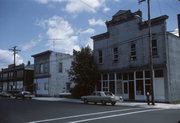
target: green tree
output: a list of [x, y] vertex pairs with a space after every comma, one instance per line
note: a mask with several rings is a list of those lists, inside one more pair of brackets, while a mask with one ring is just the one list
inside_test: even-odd
[[91, 92], [95, 90], [95, 86], [97, 85], [98, 79], [98, 71], [96, 66], [94, 62], [93, 56], [93, 52], [88, 45], [87, 47], [81, 48], [81, 51], [78, 51], [74, 50], [73, 53], [74, 59], [71, 66], [69, 73], [70, 80], [75, 82], [76, 85], [75, 86], [71, 91], [72, 92], [72, 96], [76, 98], [80, 98], [81, 96], [90, 94]]

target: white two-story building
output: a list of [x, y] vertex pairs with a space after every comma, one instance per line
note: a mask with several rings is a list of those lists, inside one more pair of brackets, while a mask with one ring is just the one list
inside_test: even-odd
[[33, 55], [31, 56], [34, 57], [34, 74], [35, 72], [34, 78], [34, 82], [36, 85], [36, 93], [37, 95], [41, 95], [54, 96], [59, 95], [59, 93], [68, 92], [72, 83], [70, 81], [68, 75], [68, 70], [70, 69], [72, 60], [73, 60], [73, 56], [68, 54], [61, 53], [55, 52], [49, 50], [47, 51]]

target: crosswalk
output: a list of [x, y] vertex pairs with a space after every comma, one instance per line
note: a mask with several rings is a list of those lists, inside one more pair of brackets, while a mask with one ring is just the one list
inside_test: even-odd
[[82, 114], [75, 115], [71, 116], [61, 117], [54, 118], [41, 120], [36, 121], [32, 121], [28, 123], [49, 123], [47, 122], [56, 123], [81, 123], [91, 121], [96, 121], [98, 120], [111, 118], [115, 117], [119, 117], [127, 115], [131, 115], [136, 114], [149, 112], [162, 110], [166, 110], [165, 109], [149, 108], [125, 108], [127, 109], [111, 110], [101, 112], [97, 112]]

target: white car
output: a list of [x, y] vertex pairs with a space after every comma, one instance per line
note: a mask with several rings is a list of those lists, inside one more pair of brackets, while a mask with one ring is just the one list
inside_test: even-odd
[[113, 93], [109, 92], [100, 91], [96, 91], [91, 94], [92, 95], [86, 96], [82, 96], [81, 98], [84, 102], [86, 104], [89, 102], [94, 102], [95, 104], [99, 103], [103, 103], [101, 104], [106, 105], [106, 103], [112, 103], [110, 104], [115, 105], [117, 101], [121, 101], [124, 99], [120, 96], [115, 96]]

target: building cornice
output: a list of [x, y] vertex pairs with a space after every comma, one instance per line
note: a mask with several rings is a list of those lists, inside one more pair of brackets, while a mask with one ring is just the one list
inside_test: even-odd
[[44, 52], [43, 52], [30, 56], [33, 57], [37, 57], [46, 55], [50, 55], [53, 51], [49, 50]]
[[97, 35], [91, 37], [91, 39], [93, 39], [95, 41], [109, 38], [109, 32], [105, 32], [107, 33], [104, 33]]
[[[160, 16], [156, 18], [151, 19], [151, 25], [153, 26], [158, 25], [162, 23], [167, 19], [168, 19], [168, 16], [166, 15], [162, 15], [164, 16]], [[141, 22], [139, 24], [139, 28], [142, 29], [149, 27], [148, 26], [148, 19], [147, 21]]]

